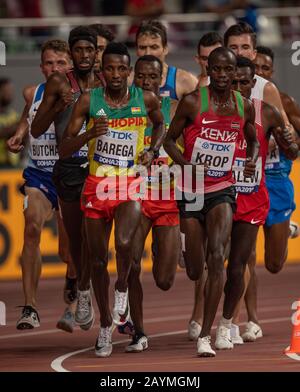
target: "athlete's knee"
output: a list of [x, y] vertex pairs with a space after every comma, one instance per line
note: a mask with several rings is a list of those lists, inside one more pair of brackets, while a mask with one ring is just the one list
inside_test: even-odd
[[115, 246], [116, 252], [122, 255], [128, 255], [131, 253], [132, 249], [132, 241], [128, 238], [121, 238], [117, 240]]
[[267, 270], [273, 274], [276, 274], [281, 271], [282, 267], [283, 269], [284, 262], [280, 262], [282, 263], [266, 263], [265, 265]]
[[227, 280], [231, 282], [240, 282], [244, 280], [244, 269], [242, 265], [238, 265], [233, 268], [228, 267], [227, 274]]
[[25, 227], [24, 235], [26, 244], [27, 243], [34, 243], [35, 245], [39, 244], [42, 227], [35, 221], [34, 220], [30, 221], [27, 220]]
[[165, 291], [169, 290], [172, 286], [173, 284], [174, 278], [170, 276], [166, 277], [155, 277], [155, 282], [158, 288], [159, 288], [164, 291]]
[[203, 267], [202, 267], [198, 265], [188, 265], [186, 262], [186, 270], [187, 276], [188, 276], [190, 280], [195, 281], [199, 280], [202, 275], [203, 271]]
[[223, 274], [224, 266], [224, 250], [222, 247], [218, 247], [208, 253], [208, 260], [211, 261], [207, 263], [208, 267], [208, 274], [211, 275], [218, 275]]
[[106, 270], [107, 268], [108, 261], [102, 257], [98, 256], [91, 256], [91, 265], [93, 270], [98, 272], [99, 273], [100, 273]]

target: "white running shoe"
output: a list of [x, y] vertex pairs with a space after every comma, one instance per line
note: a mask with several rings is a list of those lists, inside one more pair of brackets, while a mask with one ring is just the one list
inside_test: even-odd
[[95, 348], [95, 353], [97, 357], [107, 357], [111, 355], [112, 351], [112, 335], [114, 328], [113, 324], [109, 327], [101, 328], [100, 326], [99, 335], [96, 341]]
[[246, 326], [244, 334], [242, 334], [243, 341], [246, 342], [253, 342], [258, 338], [264, 337], [263, 336], [263, 335], [261, 327], [257, 324], [251, 321], [247, 323]]
[[299, 225], [295, 222], [294, 221], [290, 221], [289, 230], [290, 228], [290, 233], [289, 238], [292, 239], [293, 239], [298, 237], [300, 233], [300, 229]]
[[125, 348], [125, 352], [130, 353], [134, 353], [141, 352], [147, 349], [148, 347], [148, 337], [143, 334], [138, 334], [134, 335], [130, 344]]
[[244, 343], [244, 342], [241, 336], [240, 335], [239, 326], [234, 324], [231, 324], [230, 334], [231, 340], [234, 345], [240, 345]]
[[209, 336], [202, 337], [204, 338], [199, 337], [197, 343], [197, 350], [198, 356], [203, 357], [214, 357], [216, 356], [216, 352], [211, 348], [211, 337]]
[[80, 327], [83, 326], [83, 329], [90, 329], [85, 327], [88, 325], [92, 326], [93, 322], [95, 316], [94, 311], [92, 304], [92, 298], [90, 290], [82, 291], [78, 290], [78, 300], [76, 309], [75, 314], [75, 320], [76, 322]]
[[201, 325], [197, 322], [194, 320], [193, 320], [189, 322], [188, 329], [188, 334], [189, 340], [193, 341], [197, 341], [199, 336], [201, 332]]
[[128, 294], [128, 290], [127, 288], [126, 292], [120, 292], [117, 290], [115, 290], [115, 300], [112, 314], [113, 318], [113, 322], [117, 325], [122, 325], [126, 323], [130, 316], [129, 309]]
[[25, 305], [22, 310], [22, 314], [20, 318], [17, 322], [16, 328], [20, 330], [29, 329], [40, 327], [40, 321], [38, 313], [33, 307], [29, 305]]
[[231, 340], [230, 333], [230, 329], [223, 325], [219, 325], [217, 328], [216, 335], [215, 347], [219, 350], [224, 350], [233, 349], [233, 344]]

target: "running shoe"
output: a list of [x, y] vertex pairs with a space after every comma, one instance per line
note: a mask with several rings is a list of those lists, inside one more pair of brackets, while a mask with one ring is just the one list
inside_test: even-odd
[[126, 320], [126, 323], [122, 325], [118, 325], [118, 332], [121, 334], [127, 335], [134, 336], [135, 334], [134, 326], [132, 321], [130, 317], [127, 322]]
[[40, 321], [38, 313], [32, 306], [27, 305], [23, 307], [22, 314], [20, 318], [17, 323], [16, 328], [20, 330], [29, 329], [40, 327]]
[[147, 349], [148, 347], [148, 340], [147, 336], [142, 333], [140, 334], [135, 334], [132, 338], [132, 340], [130, 344], [125, 348], [125, 352], [130, 353], [134, 353], [141, 352]]
[[57, 323], [56, 328], [60, 329], [67, 332], [72, 333], [74, 329], [75, 325], [75, 317], [73, 312], [68, 308], [66, 308], [61, 318]]
[[115, 300], [112, 314], [113, 318], [113, 322], [117, 325], [124, 325], [128, 320], [130, 316], [129, 311], [128, 292], [128, 288], [125, 292], [120, 292], [117, 290], [115, 290]]
[[242, 334], [243, 341], [246, 342], [253, 342], [258, 338], [264, 337], [263, 336], [263, 335], [261, 327], [257, 324], [251, 321], [247, 323], [246, 326], [244, 334]]
[[234, 324], [231, 324], [230, 334], [231, 340], [234, 345], [240, 345], [244, 343], [244, 342], [240, 334], [239, 326]]
[[211, 336], [206, 336], [202, 338], [200, 337], [199, 336], [197, 343], [197, 352], [199, 357], [214, 357], [216, 356], [216, 352], [211, 348]]
[[112, 351], [112, 334], [114, 329], [113, 324], [111, 326], [103, 328], [104, 327], [100, 327], [99, 334], [99, 335], [96, 341], [95, 348], [95, 353], [97, 357], [107, 357], [111, 355]]
[[85, 330], [90, 329], [93, 323], [95, 317], [94, 310], [92, 304], [92, 297], [90, 291], [91, 290], [82, 291], [78, 290], [78, 300], [76, 309], [75, 314], [75, 319], [76, 323], [80, 326], [80, 328]]
[[219, 325], [217, 328], [216, 335], [215, 347], [219, 350], [224, 350], [233, 349], [234, 346], [231, 340], [230, 333], [230, 329], [223, 325]]

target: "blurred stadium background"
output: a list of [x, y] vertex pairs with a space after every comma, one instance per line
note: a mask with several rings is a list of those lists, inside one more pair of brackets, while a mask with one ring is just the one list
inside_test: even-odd
[[[291, 95], [300, 103], [299, 73], [300, 67], [292, 63], [292, 55], [300, 64], [300, 55], [297, 51], [300, 47], [300, 0], [256, 0], [251, 1], [245, 0], [116, 0], [0, 0], [0, 39], [5, 45], [6, 65], [0, 60], [0, 78], [9, 78], [13, 83], [14, 95], [11, 107], [17, 115], [21, 113], [23, 106], [22, 90], [27, 85], [39, 83], [43, 80], [39, 70], [40, 57], [39, 50], [44, 41], [51, 38], [67, 39], [69, 32], [74, 26], [82, 24], [100, 23], [108, 25], [116, 34], [118, 40], [127, 43], [135, 60], [134, 43], [135, 29], [139, 22], [146, 18], [160, 18], [168, 27], [168, 37], [170, 52], [167, 59], [168, 63], [195, 73], [200, 73], [194, 57], [199, 39], [205, 32], [216, 30], [221, 33], [238, 20], [246, 20], [257, 31], [259, 44], [272, 47], [275, 53], [275, 82], [281, 90]], [[23, 238], [22, 198], [18, 192], [18, 187], [22, 182], [22, 167], [24, 161], [15, 159], [2, 163], [0, 158], [0, 279], [13, 278], [20, 276], [19, 260]], [[57, 232], [54, 220], [44, 230], [42, 240], [43, 260], [45, 265], [43, 272], [44, 276], [61, 276], [64, 272], [65, 266], [59, 263], [57, 255]], [[292, 175], [296, 191], [296, 204], [299, 199], [300, 185], [299, 174], [300, 164], [296, 161]], [[299, 261], [298, 251], [300, 244], [300, 239], [290, 242], [289, 261]], [[145, 251], [145, 269], [151, 268], [149, 245]], [[259, 260], [263, 259], [263, 242], [260, 234], [259, 245]], [[297, 210], [292, 219], [300, 222], [300, 214]], [[114, 259], [113, 246], [111, 246], [111, 259]], [[1, 126], [1, 105], [0, 107], [0, 128]], [[0, 144], [5, 144], [5, 140], [0, 140]]]

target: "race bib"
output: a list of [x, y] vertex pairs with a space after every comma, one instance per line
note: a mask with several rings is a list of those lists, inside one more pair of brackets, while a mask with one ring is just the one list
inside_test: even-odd
[[235, 180], [235, 184], [234, 184], [236, 192], [244, 194], [250, 194], [254, 192], [257, 192], [261, 181], [262, 175], [262, 160], [260, 156], [256, 162], [255, 174], [252, 178], [248, 177], [245, 178], [243, 173], [245, 165], [246, 158], [236, 158], [234, 162], [233, 171], [233, 175]]
[[38, 138], [33, 138], [30, 134], [30, 157], [37, 168], [48, 168], [53, 167], [55, 163], [58, 158], [58, 151], [57, 146], [56, 137], [55, 133], [51, 131], [48, 131], [42, 135]]
[[99, 163], [114, 166], [118, 166], [124, 168], [129, 168], [133, 166], [136, 153], [138, 137], [138, 131], [119, 131], [109, 128], [108, 129], [107, 133], [97, 138], [95, 144], [94, 160]]
[[269, 150], [267, 155], [265, 169], [268, 170], [275, 170], [280, 168], [280, 154], [278, 146], [276, 146], [276, 149], [271, 152]]
[[212, 177], [222, 177], [226, 175], [230, 171], [231, 171], [233, 159], [234, 156], [236, 143], [235, 142], [225, 143], [220, 143], [214, 142], [199, 138], [197, 138], [194, 146], [191, 159], [191, 163], [196, 164], [207, 164], [208, 168], [207, 176]]

